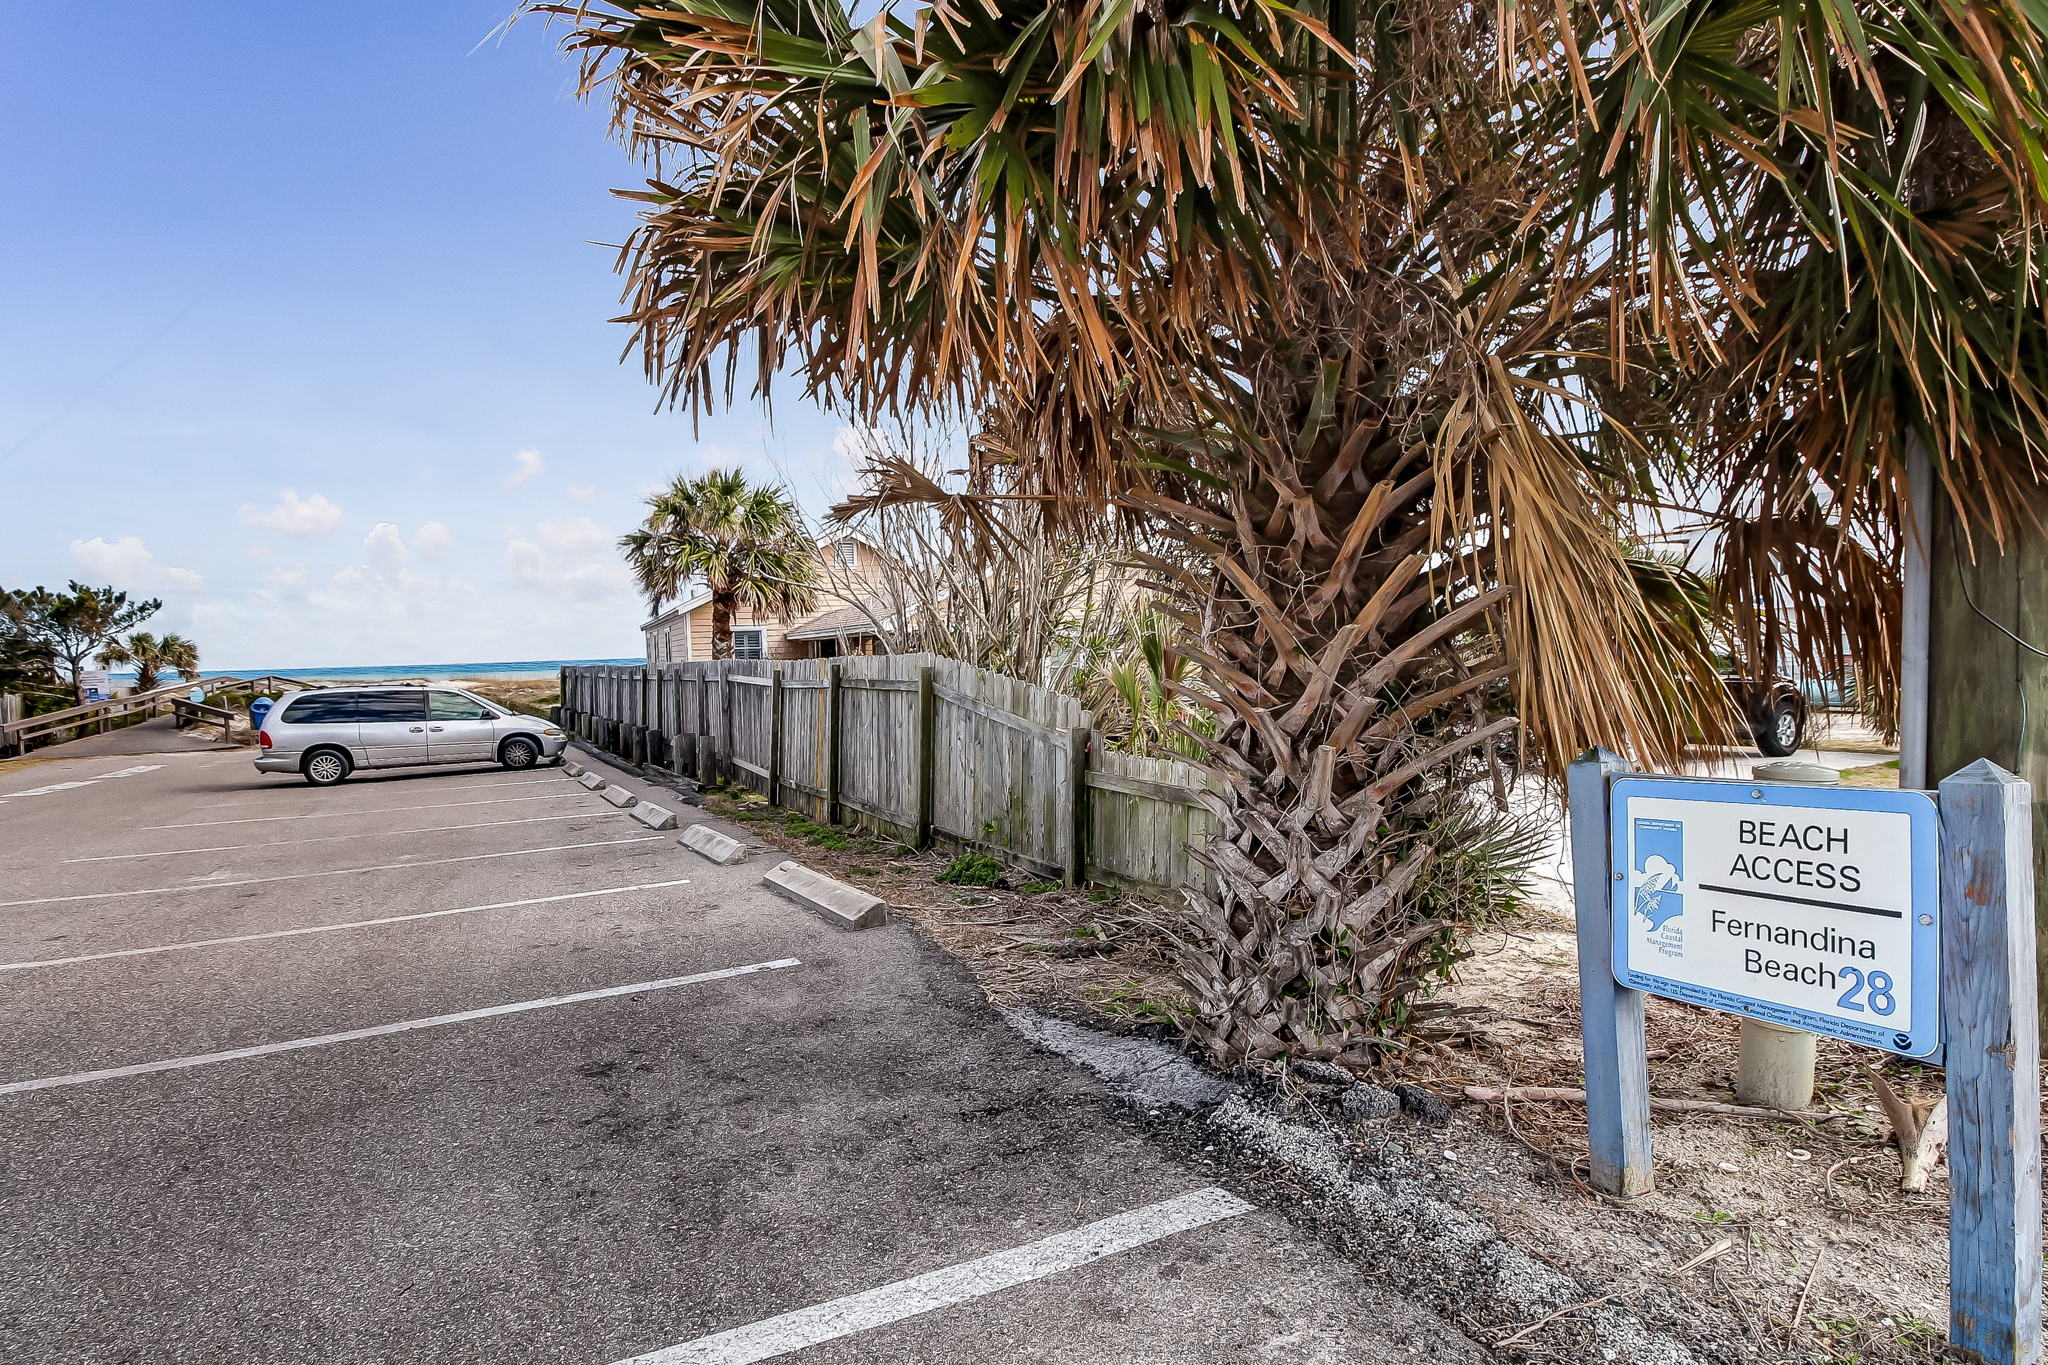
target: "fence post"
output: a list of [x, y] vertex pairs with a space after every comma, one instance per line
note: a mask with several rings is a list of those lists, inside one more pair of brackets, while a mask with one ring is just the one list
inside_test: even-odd
[[720, 753], [723, 760], [723, 774], [728, 782], [737, 782], [738, 771], [731, 762], [735, 752], [734, 705], [735, 686], [731, 671], [732, 665], [728, 659], [721, 674], [723, 686]]
[[698, 675], [699, 686], [697, 716], [699, 739], [696, 777], [701, 784], [715, 781], [715, 732], [712, 720], [710, 697], [712, 678], [708, 670]]
[[929, 664], [919, 668], [916, 719], [917, 740], [915, 846], [920, 849], [928, 848], [932, 842], [935, 804], [935, 705], [934, 670]]
[[1989, 1365], [2030, 1365], [2040, 1359], [2043, 1246], [2031, 784], [1983, 759], [1941, 781], [1941, 989], [1950, 1134], [1950, 1341]]
[[1622, 986], [1614, 977], [1608, 777], [1628, 770], [1624, 759], [1604, 749], [1594, 748], [1581, 755], [1568, 769], [1568, 796], [1592, 1185], [1599, 1191], [1627, 1199], [1653, 1189], [1643, 993]]
[[[13, 694], [0, 694], [0, 725], [6, 725], [21, 719], [24, 703], [20, 696]], [[16, 742], [11, 734], [0, 734], [0, 758], [12, 753]]]
[[825, 822], [831, 826], [841, 822], [839, 749], [840, 745], [842, 694], [841, 670], [837, 661], [826, 664], [826, 690], [825, 745], [823, 760], [823, 786], [825, 793]]
[[781, 759], [783, 718], [783, 673], [779, 665], [771, 665], [770, 676], [767, 769], [768, 799], [772, 806], [782, 805], [781, 788], [782, 766]]
[[1092, 713], [1084, 712], [1078, 725], [1067, 730], [1068, 762], [1068, 799], [1066, 841], [1068, 845], [1063, 880], [1065, 886], [1072, 888], [1086, 881], [1087, 838], [1089, 817], [1089, 798], [1086, 780], [1090, 739], [1094, 718]]

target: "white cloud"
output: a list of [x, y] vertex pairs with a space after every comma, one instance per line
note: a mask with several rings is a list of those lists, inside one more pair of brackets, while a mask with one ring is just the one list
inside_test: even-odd
[[242, 504], [239, 514], [244, 525], [302, 539], [313, 539], [332, 532], [344, 517], [343, 509], [320, 493], [304, 499], [293, 489], [282, 490], [278, 504], [266, 509], [253, 504]]
[[567, 598], [589, 601], [632, 592], [625, 566], [615, 550], [613, 534], [589, 518], [537, 523], [530, 535], [516, 529], [507, 541], [506, 559], [515, 581], [524, 587]]
[[370, 565], [379, 575], [395, 573], [402, 567], [407, 552], [401, 533], [395, 524], [379, 520], [363, 539]]
[[515, 471], [505, 479], [503, 487], [508, 491], [539, 475], [545, 468], [545, 463], [539, 451], [535, 449], [527, 449], [518, 452], [515, 457]]
[[89, 575], [123, 584], [136, 583], [153, 568], [154, 556], [138, 537], [129, 536], [111, 544], [98, 536], [89, 541], [73, 540], [70, 546], [74, 560]]
[[428, 521], [418, 528], [412, 539], [412, 549], [420, 555], [431, 558], [437, 557], [448, 549], [452, 542], [452, 535], [446, 525], [438, 521]]
[[203, 576], [189, 569], [159, 564], [154, 555], [139, 537], [127, 536], [111, 543], [100, 537], [69, 542], [73, 559], [88, 576], [130, 592], [191, 592], [203, 587]]
[[535, 528], [536, 537], [549, 547], [573, 554], [586, 554], [601, 548], [610, 550], [614, 537], [610, 532], [589, 518], [583, 517], [569, 521], [541, 522]]
[[584, 483], [570, 483], [566, 489], [567, 496], [574, 501], [584, 503], [594, 502], [603, 495], [604, 490], [600, 485]]

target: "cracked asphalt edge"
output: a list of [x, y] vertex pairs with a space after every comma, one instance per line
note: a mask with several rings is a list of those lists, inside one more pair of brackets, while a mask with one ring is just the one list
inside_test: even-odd
[[[1753, 1359], [1740, 1330], [1715, 1331], [1704, 1321], [1688, 1324], [1707, 1339], [1690, 1346], [1619, 1305], [1591, 1303], [1603, 1293], [1509, 1243], [1485, 1220], [1427, 1191], [1415, 1177], [1392, 1166], [1368, 1171], [1326, 1127], [1289, 1117], [1248, 1087], [1215, 1074], [1164, 1042], [1136, 1036], [1108, 1034], [1024, 1009], [1001, 1010], [1008, 1025], [1039, 1046], [1093, 1071], [1127, 1102], [1148, 1109], [1155, 1131], [1179, 1133], [1179, 1143], [1198, 1159], [1236, 1167], [1240, 1176], [1281, 1196], [1267, 1205], [1298, 1222], [1306, 1222], [1394, 1289], [1440, 1310], [1449, 1305], [1501, 1338], [1572, 1305], [1586, 1305], [1586, 1311], [1563, 1315], [1527, 1344], [1530, 1350], [1555, 1359], [1563, 1338], [1577, 1337], [1582, 1359], [1638, 1365], [1706, 1365]], [[1700, 1307], [1681, 1293], [1646, 1293], [1640, 1297], [1666, 1299], [1661, 1316], [1680, 1319]]]

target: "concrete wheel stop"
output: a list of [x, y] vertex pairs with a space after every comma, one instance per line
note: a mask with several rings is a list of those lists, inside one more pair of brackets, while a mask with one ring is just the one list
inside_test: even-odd
[[846, 929], [860, 929], [885, 925], [888, 920], [888, 907], [879, 897], [826, 876], [793, 861], [785, 861], [770, 870], [762, 880], [772, 892], [820, 915], [829, 922]]
[[702, 823], [690, 826], [680, 837], [679, 843], [715, 863], [728, 866], [742, 862], [748, 857], [748, 849], [739, 841]]

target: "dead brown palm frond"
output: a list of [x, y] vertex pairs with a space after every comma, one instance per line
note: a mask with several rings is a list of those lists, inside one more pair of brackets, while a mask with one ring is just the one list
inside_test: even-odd
[[1560, 174], [1576, 188], [1575, 231], [1585, 246], [1566, 266], [1605, 281], [1616, 382], [1661, 374], [1682, 493], [1706, 514], [1696, 527], [1727, 611], [1756, 667], [1856, 668], [1882, 722], [1892, 720], [1898, 569], [1912, 451], [1931, 454], [1941, 507], [1919, 509], [1924, 518], [1955, 521], [1965, 544], [2000, 546], [2029, 534], [2048, 462], [2048, 317], [2041, 306], [2048, 245], [2048, 54], [2039, 13], [2015, 2], [1892, 6], [1821, 0], [1794, 9], [1718, 0], [1582, 0], [1549, 13], [1520, 11], [1506, 62], [1535, 79], [1577, 122]]
[[834, 505], [828, 515], [834, 520], [853, 524], [890, 508], [917, 507], [929, 509], [957, 544], [981, 558], [1021, 549], [1021, 543], [1001, 515], [1000, 503], [1015, 499], [983, 489], [950, 489], [899, 452], [872, 453], [857, 475], [862, 491]]

